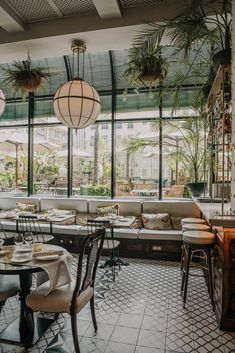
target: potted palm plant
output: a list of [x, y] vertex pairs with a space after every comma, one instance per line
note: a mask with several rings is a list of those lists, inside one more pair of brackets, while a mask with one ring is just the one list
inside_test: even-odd
[[157, 23], [153, 23], [149, 24], [149, 28], [144, 31], [135, 37], [134, 42], [135, 48], [141, 48], [146, 45], [146, 41], [153, 44], [158, 35], [163, 35], [169, 39], [171, 45], [175, 47], [178, 52], [182, 54], [183, 62], [188, 63], [189, 59], [191, 63], [189, 70], [188, 69], [185, 74], [177, 88], [181, 87], [188, 77], [193, 69], [196, 60], [201, 60], [207, 51], [210, 60], [214, 65], [214, 69], [216, 72], [220, 64], [227, 64], [231, 62], [231, 0], [193, 0], [188, 4], [174, 17], [170, 19], [163, 19], [161, 24]]
[[25, 61], [14, 61], [11, 67], [9, 66], [6, 68], [1, 68], [4, 72], [5, 76], [3, 83], [10, 84], [13, 86], [14, 91], [19, 91], [23, 94], [26, 92], [34, 92], [42, 86], [44, 79], [47, 79], [55, 73], [49, 72], [49, 68], [45, 67], [33, 66], [29, 56]]
[[[153, 129], [157, 132], [160, 126], [159, 121], [161, 121], [161, 125], [163, 129], [163, 142], [164, 146], [172, 148], [168, 155], [169, 162], [176, 162], [181, 165], [181, 169], [187, 182], [186, 185], [190, 191], [194, 196], [199, 196], [204, 190], [206, 186], [205, 180], [205, 171], [209, 161], [209, 153], [204, 149], [205, 139], [204, 133], [205, 127], [205, 120], [203, 110], [203, 98], [199, 99], [196, 95], [192, 98], [191, 107], [196, 113], [196, 117], [186, 117], [182, 123], [176, 123], [172, 120], [157, 119], [153, 124]], [[158, 139], [149, 140], [138, 138], [130, 140], [129, 144], [127, 148], [130, 154], [151, 147], [155, 147], [159, 145]], [[173, 143], [164, 142], [164, 136], [173, 136], [176, 132], [181, 135], [180, 142], [177, 146]]]
[[159, 80], [163, 80], [166, 76], [168, 72], [169, 66], [168, 60], [162, 56], [162, 47], [160, 44], [161, 39], [159, 35], [157, 41], [151, 39], [151, 40], [144, 42], [142, 46], [138, 47], [134, 46], [129, 49], [128, 58], [128, 67], [124, 72], [123, 77], [133, 84], [138, 87], [141, 85], [146, 84], [152, 85], [155, 81]]

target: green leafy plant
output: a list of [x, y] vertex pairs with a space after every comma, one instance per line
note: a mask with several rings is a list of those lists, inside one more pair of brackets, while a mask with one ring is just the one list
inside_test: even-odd
[[111, 192], [111, 188], [110, 185], [102, 185], [104, 186], [97, 185], [95, 186], [92, 185], [88, 186], [80, 186], [80, 195], [93, 196], [110, 196]]
[[134, 46], [129, 49], [128, 58], [128, 67], [124, 72], [123, 77], [133, 84], [138, 88], [139, 86], [148, 84], [152, 85], [156, 80], [163, 80], [166, 76], [168, 72], [169, 66], [168, 60], [162, 56], [162, 47], [160, 44], [161, 40], [161, 36], [159, 33], [157, 41], [151, 37], [149, 41], [143, 42], [141, 46]]
[[[172, 162], [177, 162], [181, 164], [183, 173], [187, 181], [194, 182], [200, 182], [204, 176], [204, 172], [209, 160], [209, 151], [205, 151], [204, 147], [205, 139], [204, 133], [206, 126], [203, 105], [204, 101], [196, 96], [192, 98], [191, 107], [196, 113], [197, 117], [186, 117], [182, 122], [178, 124], [171, 120], [157, 119], [153, 124], [153, 129], [157, 132], [161, 124], [165, 135], [175, 134], [173, 132], [180, 132], [181, 137], [179, 145], [176, 147], [174, 142], [163, 142], [163, 146], [171, 147], [171, 150], [168, 156], [170, 164], [175, 164]], [[159, 142], [155, 140], [148, 140], [137, 138], [130, 141], [127, 150], [132, 154], [140, 150], [143, 150], [148, 147], [155, 147], [159, 145]]]
[[[193, 0], [190, 4], [185, 5], [179, 13], [174, 17], [170, 19], [162, 19], [162, 23], [150, 23], [148, 28], [135, 37], [133, 42], [136, 49], [142, 50], [149, 42], [151, 46], [158, 43], [158, 38], [163, 36], [169, 40], [169, 44], [175, 48], [176, 54], [182, 56], [182, 62], [189, 65], [187, 69], [183, 72], [176, 72], [175, 77], [175, 83], [173, 91], [174, 99], [173, 111], [177, 109], [179, 100], [178, 96], [183, 86], [194, 70], [197, 62], [206, 63], [209, 76], [211, 63], [214, 63], [215, 72], [219, 65], [229, 63], [231, 59], [231, 0]], [[207, 93], [214, 77], [210, 78], [203, 83], [207, 86]]]
[[40, 88], [43, 84], [43, 80], [55, 75], [55, 73], [48, 71], [51, 70], [47, 67], [33, 66], [32, 65], [30, 57], [29, 57], [24, 61], [14, 61], [11, 67], [3, 68], [1, 69], [4, 71], [5, 79], [3, 80], [3, 84], [11, 84], [15, 92], [19, 91], [22, 95], [26, 92], [31, 92], [35, 91]]

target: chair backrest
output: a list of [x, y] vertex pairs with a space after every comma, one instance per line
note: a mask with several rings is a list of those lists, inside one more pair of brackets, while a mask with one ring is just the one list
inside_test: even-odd
[[32, 232], [38, 242], [39, 237], [40, 238], [44, 241], [43, 242], [45, 241], [44, 235], [41, 228], [40, 224], [37, 218], [37, 216], [30, 216], [20, 215], [18, 219], [18, 231], [19, 233]]
[[[76, 284], [73, 295], [71, 305], [74, 308], [76, 308], [77, 296], [89, 287], [94, 287], [95, 278], [98, 265], [103, 246], [105, 235], [105, 227], [101, 227], [92, 232], [87, 228], [88, 233], [85, 237], [82, 243], [79, 253], [77, 273]], [[83, 271], [84, 261], [84, 257], [86, 251], [87, 257], [85, 264], [85, 271]]]

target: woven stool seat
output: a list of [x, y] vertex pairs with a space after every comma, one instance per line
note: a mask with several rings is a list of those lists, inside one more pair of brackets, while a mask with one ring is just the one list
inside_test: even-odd
[[200, 245], [211, 244], [213, 244], [215, 239], [215, 235], [213, 233], [204, 231], [187, 231], [183, 233], [183, 241], [188, 243]]
[[181, 225], [182, 225], [186, 223], [192, 223], [190, 224], [195, 223], [204, 224], [207, 222], [203, 219], [197, 218], [182, 218], [181, 221]]
[[191, 230], [200, 231], [210, 231], [210, 227], [208, 225], [204, 224], [200, 224], [196, 223], [198, 224], [185, 223], [184, 225], [183, 223], [182, 230], [183, 232]]

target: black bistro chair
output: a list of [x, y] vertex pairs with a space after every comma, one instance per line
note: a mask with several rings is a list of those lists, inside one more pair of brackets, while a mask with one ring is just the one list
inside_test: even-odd
[[[79, 253], [76, 279], [72, 280], [72, 282], [56, 289], [47, 295], [50, 284], [48, 281], [37, 288], [27, 296], [26, 300], [27, 308], [26, 319], [29, 327], [33, 328], [32, 312], [38, 311], [42, 312], [59, 314], [60, 313], [70, 313], [72, 330], [72, 334], [76, 353], [80, 353], [79, 342], [77, 328], [77, 315], [83, 308], [86, 304], [90, 302], [91, 315], [95, 331], [97, 331], [97, 323], [95, 314], [94, 295], [94, 289], [96, 273], [100, 256], [102, 251], [105, 234], [105, 229], [103, 228], [97, 230], [93, 233], [86, 235], [83, 240]], [[33, 329], [25, 343], [26, 350], [31, 345], [33, 334]], [[85, 251], [87, 254], [86, 262], [84, 260]], [[84, 263], [85, 262], [85, 271], [83, 271]]]

